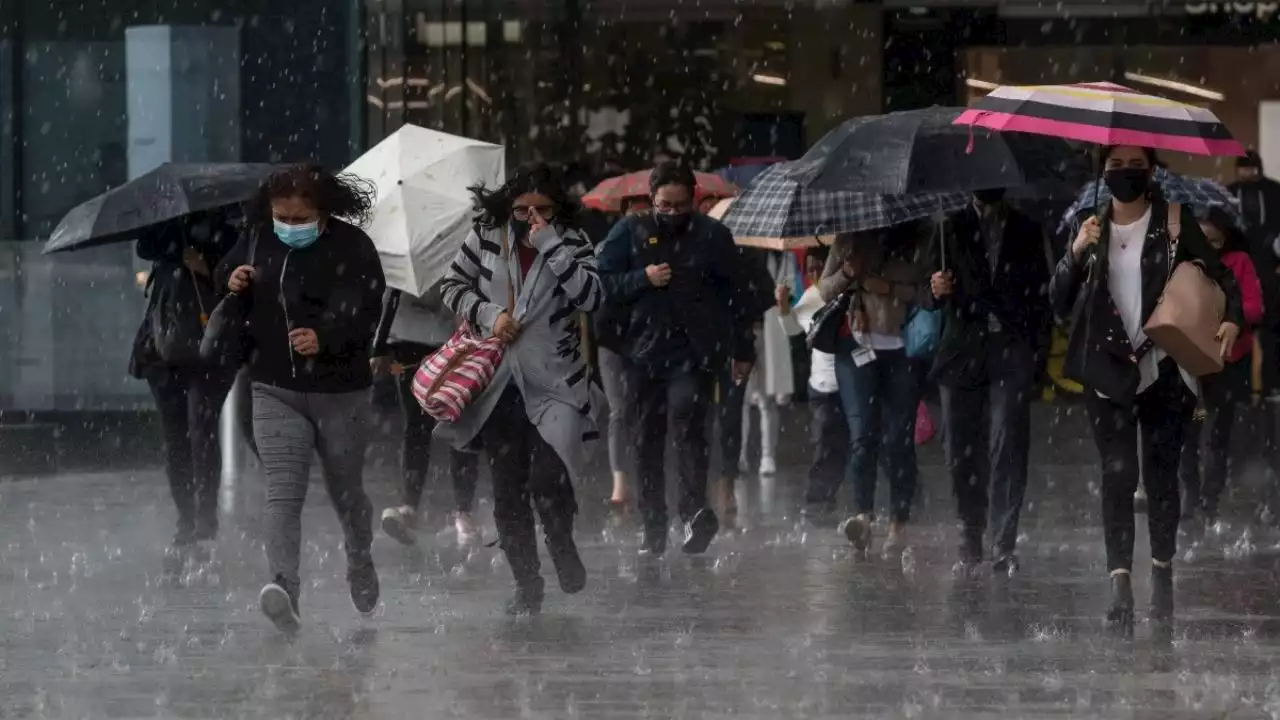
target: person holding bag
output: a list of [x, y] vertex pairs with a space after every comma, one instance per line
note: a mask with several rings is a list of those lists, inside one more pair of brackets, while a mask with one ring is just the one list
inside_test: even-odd
[[260, 609], [283, 632], [295, 632], [299, 624], [301, 517], [308, 487], [312, 454], [319, 454], [328, 493], [343, 527], [349, 589], [353, 604], [360, 614], [371, 614], [379, 602], [379, 580], [370, 552], [372, 540], [372, 507], [362, 485], [369, 416], [368, 390], [373, 379], [369, 361], [386, 281], [372, 240], [357, 225], [369, 218], [373, 192], [358, 179], [335, 175], [316, 166], [299, 165], [267, 177], [252, 204], [244, 235], [219, 268], [220, 283], [238, 298], [247, 319], [239, 346], [249, 351], [254, 415], [254, 434], [267, 478], [266, 551], [271, 581], [260, 591]]
[[178, 518], [171, 551], [177, 555], [198, 543], [215, 539], [218, 529], [218, 494], [221, 477], [221, 452], [218, 439], [218, 422], [225, 399], [234, 382], [236, 370], [205, 362], [198, 353], [202, 332], [218, 297], [210, 269], [227, 250], [232, 233], [219, 216], [209, 214], [177, 220], [139, 236], [135, 247], [139, 258], [153, 262], [148, 278], [148, 306], [134, 344], [130, 362], [130, 376], [147, 381], [154, 397], [165, 441], [166, 471]]
[[595, 415], [604, 402], [580, 349], [579, 316], [599, 308], [603, 294], [590, 241], [573, 225], [578, 207], [568, 195], [561, 175], [543, 162], [517, 167], [505, 185], [495, 190], [471, 188], [479, 214], [475, 230], [467, 238], [441, 283], [442, 303], [470, 326], [470, 333], [498, 339], [505, 346], [492, 378], [452, 422], [441, 422], [434, 433], [462, 450], [479, 438], [489, 462], [494, 489], [494, 514], [499, 540], [517, 585], [515, 597], [508, 607], [510, 614], [537, 614], [541, 609], [544, 596], [531, 502], [536, 507], [562, 591], [573, 595], [586, 587], [586, 572], [572, 535], [577, 506], [572, 483], [587, 477], [588, 441], [598, 437]]
[[1134, 495], [1141, 472], [1147, 492], [1153, 571], [1151, 617], [1159, 623], [1170, 624], [1173, 614], [1173, 570], [1179, 514], [1178, 467], [1186, 426], [1194, 409], [1198, 383], [1146, 335], [1147, 322], [1161, 303], [1175, 269], [1188, 260], [1197, 263], [1225, 296], [1225, 314], [1216, 332], [1220, 354], [1226, 358], [1237, 340], [1243, 322], [1240, 293], [1235, 280], [1186, 207], [1170, 207], [1150, 183], [1157, 159], [1149, 147], [1117, 146], [1102, 149], [1101, 160], [1112, 199], [1101, 215], [1084, 221], [1070, 249], [1056, 266], [1050, 284], [1050, 298], [1058, 318], [1072, 318], [1065, 368], [1066, 377], [1081, 383], [1102, 463], [1102, 511], [1112, 600], [1106, 617], [1109, 626], [1124, 635], [1132, 634], [1134, 611], [1131, 577], [1134, 539]]

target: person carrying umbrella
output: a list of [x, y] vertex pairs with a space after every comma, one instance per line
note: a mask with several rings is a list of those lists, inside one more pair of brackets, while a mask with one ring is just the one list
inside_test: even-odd
[[137, 257], [152, 262], [147, 284], [148, 304], [134, 342], [129, 368], [130, 376], [147, 381], [157, 406], [165, 443], [166, 472], [178, 517], [172, 550], [179, 553], [200, 542], [214, 540], [218, 530], [218, 496], [221, 468], [221, 453], [218, 440], [218, 422], [225, 398], [235, 382], [236, 369], [203, 362], [198, 351], [204, 327], [218, 299], [211, 271], [230, 247], [235, 231], [224, 220], [221, 213], [207, 211], [141, 230], [136, 243]]
[[983, 560], [985, 535], [990, 523], [996, 572], [1014, 573], [1019, 565], [1015, 554], [1019, 519], [1027, 484], [1030, 440], [1030, 406], [1038, 372], [1047, 351], [1052, 315], [1046, 292], [1050, 275], [1039, 225], [1004, 202], [1004, 189], [975, 191], [972, 205], [950, 216], [935, 247], [931, 288], [945, 315], [931, 376], [941, 388], [946, 458], [961, 524], [960, 563], [970, 568]]
[[668, 417], [670, 411], [682, 490], [678, 513], [685, 524], [684, 553], [703, 554], [719, 530], [719, 520], [707, 501], [709, 458], [705, 418], [712, 401], [717, 374], [733, 359], [733, 382], [744, 382], [755, 359], [751, 327], [755, 320], [753, 308], [763, 313], [764, 304], [749, 297], [753, 283], [729, 231], [716, 220], [695, 212], [695, 176], [688, 168], [669, 163], [657, 166], [648, 179], [654, 212], [625, 218], [615, 225], [599, 251], [599, 267], [612, 313], [618, 316], [618, 354], [625, 358], [639, 426], [640, 501], [644, 525], [643, 555], [660, 556], [666, 551], [668, 526], [664, 462]]
[[[414, 371], [422, 361], [445, 344], [459, 324], [453, 314], [444, 305], [438, 284], [421, 298], [390, 288], [385, 292], [372, 363], [375, 374], [390, 372], [394, 377], [398, 391], [398, 404], [402, 415], [401, 464], [402, 484], [401, 505], [385, 509], [381, 517], [382, 528], [392, 538], [405, 545], [414, 545], [419, 524], [418, 514], [428, 475], [432, 434], [436, 423], [421, 407], [412, 392]], [[452, 450], [449, 457], [454, 499], [454, 523], [460, 547], [471, 547], [480, 540], [480, 533], [472, 517], [478, 479], [478, 458], [476, 453]]]
[[1224, 359], [1231, 353], [1243, 324], [1241, 297], [1235, 278], [1208, 241], [1188, 206], [1182, 205], [1175, 256], [1170, 258], [1169, 204], [1152, 187], [1152, 175], [1157, 163], [1154, 149], [1121, 144], [1103, 148], [1100, 155], [1112, 201], [1096, 216], [1086, 220], [1051, 276], [1050, 297], [1057, 317], [1071, 318], [1071, 337], [1066, 360], [1069, 376], [1086, 387], [1085, 399], [1102, 463], [1102, 510], [1108, 569], [1111, 577], [1111, 602], [1106, 618], [1110, 627], [1125, 635], [1133, 632], [1134, 604], [1131, 581], [1134, 538], [1134, 494], [1141, 476], [1147, 490], [1152, 562], [1151, 618], [1160, 623], [1169, 624], [1174, 613], [1173, 568], [1179, 518], [1178, 468], [1187, 425], [1195, 408], [1196, 381], [1186, 376], [1172, 359], [1148, 340], [1143, 329], [1172, 274], [1168, 269], [1180, 262], [1197, 261], [1226, 295], [1225, 318], [1217, 333]]
[[300, 165], [269, 176], [251, 206], [244, 234], [219, 267], [218, 284], [248, 299], [247, 339], [253, 349], [249, 366], [253, 384], [254, 432], [267, 479], [266, 548], [270, 580], [259, 593], [262, 613], [282, 631], [293, 632], [299, 625], [301, 522], [313, 453], [319, 454], [327, 490], [343, 528], [351, 599], [358, 612], [368, 615], [377, 607], [380, 586], [372, 557], [372, 508], [362, 483], [370, 408], [367, 393], [373, 379], [369, 361], [386, 281], [373, 241], [357, 226], [369, 218], [373, 191], [353, 177], [335, 175], [316, 166]]
[[1265, 175], [1261, 157], [1256, 151], [1250, 151], [1236, 160], [1236, 181], [1227, 188], [1238, 198], [1245, 221], [1247, 248], [1262, 286], [1265, 300], [1266, 318], [1260, 325], [1258, 335], [1263, 354], [1263, 378], [1266, 394], [1273, 399], [1280, 399], [1280, 343], [1276, 340], [1280, 329], [1280, 269], [1277, 265], [1277, 243], [1280, 239], [1280, 183]]

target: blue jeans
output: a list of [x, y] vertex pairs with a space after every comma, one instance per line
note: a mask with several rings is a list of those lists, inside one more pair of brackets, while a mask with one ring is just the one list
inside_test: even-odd
[[875, 360], [858, 368], [851, 355], [858, 347], [851, 338], [841, 338], [837, 346], [836, 371], [840, 397], [849, 428], [850, 448], [845, 475], [853, 485], [856, 514], [874, 515], [878, 464], [883, 464], [890, 484], [890, 516], [893, 521], [906, 522], [909, 518], [918, 478], [914, 434], [917, 406], [921, 398], [924, 364], [906, 356], [903, 350], [877, 350]]

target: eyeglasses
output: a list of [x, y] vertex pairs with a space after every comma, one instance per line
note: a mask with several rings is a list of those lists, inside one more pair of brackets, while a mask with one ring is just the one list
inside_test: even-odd
[[531, 211], [536, 211], [538, 215], [546, 219], [552, 216], [555, 210], [555, 205], [517, 205], [512, 207], [512, 213], [515, 218], [519, 220], [528, 220], [531, 215]]
[[688, 200], [677, 203], [673, 203], [660, 199], [655, 201], [653, 208], [658, 214], [669, 214], [687, 212], [692, 210], [693, 206], [693, 200]]

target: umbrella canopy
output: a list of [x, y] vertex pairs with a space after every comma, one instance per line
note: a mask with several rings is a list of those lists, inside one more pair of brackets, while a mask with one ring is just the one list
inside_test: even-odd
[[889, 227], [938, 213], [955, 211], [972, 201], [966, 193], [919, 193], [899, 195], [849, 192], [825, 192], [804, 189], [788, 175], [788, 165], [782, 164], [768, 169], [730, 205], [722, 221], [736, 236], [760, 238], [794, 238], [830, 235]]
[[[1157, 168], [1152, 176], [1167, 201], [1191, 206], [1200, 211], [1218, 206], [1229, 214], [1238, 227], [1244, 229], [1245, 223], [1238, 198], [1225, 187], [1213, 180], [1206, 178], [1181, 176], [1170, 172], [1164, 168]], [[1065, 212], [1057, 231], [1061, 232], [1068, 228], [1079, 214], [1110, 202], [1110, 193], [1103, 180], [1097, 180], [1082, 188], [1075, 201]]]
[[142, 231], [196, 212], [218, 209], [250, 200], [265, 178], [281, 167], [269, 164], [232, 164], [228, 163], [192, 164], [166, 163], [123, 185], [91, 199], [72, 209], [56, 227], [43, 249], [44, 253], [63, 252], [133, 239]]
[[[651, 171], [647, 170], [630, 173], [607, 179], [601, 182], [581, 199], [583, 204], [591, 208], [606, 212], [620, 212], [623, 200], [636, 197], [648, 197], [650, 193], [649, 182]], [[694, 174], [697, 185], [695, 195], [697, 200], [708, 196], [721, 198], [735, 196], [738, 191], [737, 187], [727, 180], [715, 174], [698, 172]]]
[[473, 203], [467, 188], [478, 184], [495, 189], [505, 181], [505, 158], [504, 147], [406, 124], [358, 159], [345, 171], [374, 182], [378, 191], [368, 232], [379, 252], [388, 286], [421, 297], [442, 278], [473, 225]]
[[1017, 187], [1060, 179], [1065, 166], [1075, 151], [1065, 140], [1037, 135], [982, 132], [978, 138], [967, 128], [953, 124], [964, 112], [963, 108], [933, 107], [851, 119], [828, 133], [800, 159], [790, 164], [792, 178], [811, 190], [872, 192], [894, 194], [925, 192], [945, 192]]
[[1102, 82], [1067, 85], [1030, 86], [1001, 86], [976, 102], [956, 120], [957, 124], [1000, 131], [1015, 131], [1084, 141], [1108, 146], [1127, 145], [1213, 156], [1237, 156], [1245, 154], [1242, 145], [1231, 136], [1222, 122], [1207, 109], [1141, 93], [1120, 85]]
[[[762, 249], [779, 251], [830, 245], [834, 242], [836, 236], [832, 234], [816, 236], [804, 236], [783, 238], [775, 237], [763, 237], [739, 235], [735, 234], [734, 239], [737, 245]], [[732, 198], [721, 199], [717, 204], [707, 215], [721, 221], [736, 199]]]
[[715, 173], [740, 188], [748, 185], [765, 170], [776, 163], [753, 163], [742, 165], [732, 165], [717, 169]]

